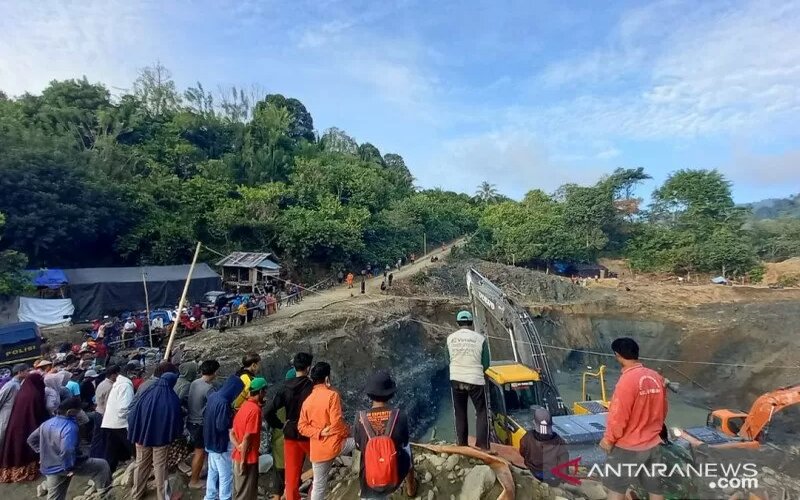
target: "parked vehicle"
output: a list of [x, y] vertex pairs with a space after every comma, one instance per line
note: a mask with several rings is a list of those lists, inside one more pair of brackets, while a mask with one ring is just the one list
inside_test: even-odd
[[41, 345], [44, 341], [37, 325], [33, 322], [22, 322], [0, 327], [0, 375], [6, 374], [10, 375], [10, 369], [12, 365], [22, 362], [30, 362], [40, 357], [41, 349]]

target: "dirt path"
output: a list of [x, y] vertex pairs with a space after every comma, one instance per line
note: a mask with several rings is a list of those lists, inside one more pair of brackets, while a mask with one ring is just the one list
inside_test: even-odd
[[[303, 301], [298, 304], [283, 308], [269, 318], [271, 319], [288, 318], [293, 318], [306, 312], [322, 310], [334, 304], [350, 301], [367, 302], [373, 302], [377, 300], [382, 300], [391, 296], [381, 292], [380, 285], [383, 280], [383, 271], [377, 276], [366, 280], [365, 294], [360, 294], [360, 278], [356, 277], [352, 289], [348, 289], [346, 284], [337, 285], [333, 288], [317, 292], [312, 291], [306, 292]], [[417, 259], [416, 263], [403, 266], [399, 271], [394, 268], [390, 271], [394, 276], [394, 281], [407, 278], [428, 267], [443, 263], [443, 258], [455, 247], [463, 244], [463, 240], [458, 240], [443, 249], [439, 248]], [[431, 263], [431, 257], [439, 257], [439, 262]]]

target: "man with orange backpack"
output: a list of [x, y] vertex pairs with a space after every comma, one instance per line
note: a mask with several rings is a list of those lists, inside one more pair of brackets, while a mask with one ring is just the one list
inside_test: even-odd
[[371, 409], [358, 412], [353, 433], [357, 448], [363, 453], [360, 467], [361, 499], [378, 500], [387, 500], [405, 479], [407, 496], [411, 498], [416, 496], [417, 484], [413, 468], [413, 463], [409, 441], [409, 432], [407, 414], [402, 410], [389, 407], [388, 403], [396, 393], [396, 384], [386, 371], [376, 371], [367, 382], [366, 391], [372, 403]]

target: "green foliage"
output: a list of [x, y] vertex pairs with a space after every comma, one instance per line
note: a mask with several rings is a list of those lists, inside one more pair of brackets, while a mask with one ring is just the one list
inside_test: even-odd
[[746, 273], [749, 278], [751, 283], [757, 284], [763, 282], [765, 276], [766, 268], [763, 264], [757, 264]]
[[[30, 279], [24, 271], [27, 263], [27, 259], [24, 254], [11, 250], [4, 250], [0, 252], [0, 296], [9, 295], [16, 295], [30, 287]], [[5, 223], [5, 215], [0, 211], [0, 236], [2, 234]]]
[[800, 286], [800, 275], [794, 274], [787, 274], [779, 276], [776, 284], [780, 286], [787, 287], [795, 287]]

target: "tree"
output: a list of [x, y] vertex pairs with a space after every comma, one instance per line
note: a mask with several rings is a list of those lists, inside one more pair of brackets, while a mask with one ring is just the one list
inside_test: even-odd
[[176, 111], [181, 102], [181, 98], [177, 91], [170, 71], [160, 62], [156, 62], [153, 66], [149, 66], [142, 69], [139, 76], [134, 83], [134, 95], [140, 100], [151, 117], [160, 118], [167, 113]]
[[479, 200], [485, 203], [490, 203], [496, 200], [499, 194], [497, 190], [495, 185], [491, 184], [486, 180], [479, 185], [475, 195]]
[[380, 152], [377, 147], [376, 147], [370, 143], [366, 142], [358, 146], [358, 155], [362, 160], [375, 163], [381, 165], [385, 164]]
[[315, 139], [313, 120], [311, 115], [300, 101], [294, 98], [286, 98], [280, 94], [271, 94], [266, 96], [265, 102], [278, 108], [282, 108], [287, 110], [291, 117], [291, 121], [288, 132], [289, 137], [294, 141], [298, 141], [302, 139], [313, 143]]
[[343, 131], [335, 127], [333, 127], [326, 130], [320, 140], [323, 150], [331, 152], [358, 155], [358, 146], [357, 142]]
[[[13, 250], [2, 250], [0, 253], [0, 296], [16, 295], [30, 287], [30, 278], [24, 271], [27, 263], [27, 259], [24, 254]], [[2, 231], [5, 224], [5, 216], [0, 211], [0, 235], [2, 235]]]

